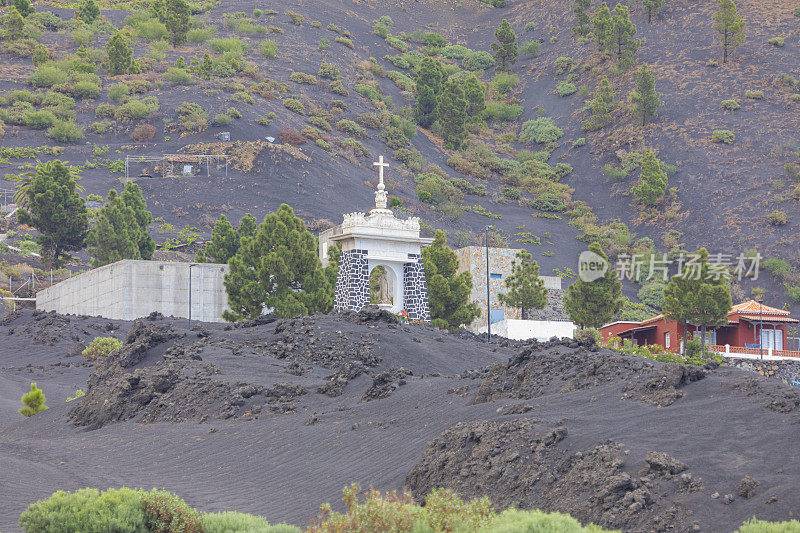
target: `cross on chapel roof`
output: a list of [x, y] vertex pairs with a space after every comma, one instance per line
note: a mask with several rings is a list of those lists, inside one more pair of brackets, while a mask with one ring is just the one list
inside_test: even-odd
[[387, 194], [385, 190], [384, 177], [384, 168], [389, 168], [389, 163], [385, 162], [383, 155], [380, 155], [378, 161], [373, 163], [373, 166], [377, 166], [379, 169], [379, 181], [375, 195], [376, 201], [376, 205], [375, 210], [387, 210]]

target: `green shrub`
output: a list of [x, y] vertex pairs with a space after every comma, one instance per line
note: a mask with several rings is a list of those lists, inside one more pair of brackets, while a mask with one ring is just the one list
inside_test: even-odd
[[342, 119], [335, 123], [334, 127], [340, 131], [349, 135], [353, 137], [357, 137], [361, 138], [366, 137], [367, 133], [366, 129], [355, 122], [351, 120], [347, 119]]
[[[381, 129], [383, 125], [380, 119], [376, 114], [372, 113], [360, 113], [356, 118], [356, 122], [366, 127], [374, 129]], [[337, 130], [338, 128], [338, 122], [337, 124]]]
[[780, 226], [784, 225], [788, 222], [788, 218], [786, 212], [780, 210], [776, 210], [768, 215], [767, 220], [770, 225], [776, 226]]
[[302, 102], [295, 98], [287, 98], [283, 100], [283, 106], [291, 111], [300, 115], [306, 115], [306, 111], [305, 107]]
[[115, 119], [119, 121], [134, 120], [142, 119], [159, 110], [160, 107], [158, 99], [154, 96], [149, 96], [142, 99], [132, 97], [122, 105], [118, 107], [115, 113]]
[[351, 40], [351, 39], [344, 37], [340, 36], [335, 38], [335, 42], [342, 44], [351, 49], [354, 49], [354, 45]]
[[330, 86], [331, 91], [335, 93], [340, 95], [345, 96], [349, 95], [349, 91], [345, 87], [341, 80], [336, 80], [331, 83]]
[[463, 191], [458, 188], [449, 180], [440, 174], [431, 172], [419, 175], [414, 179], [417, 183], [417, 194], [420, 201], [439, 205], [448, 203], [459, 204], [463, 201]]
[[381, 100], [381, 94], [373, 86], [362, 83], [358, 83], [355, 87], [356, 91], [363, 96], [371, 100], [376, 102]]
[[397, 37], [389, 36], [385, 39], [388, 46], [397, 50], [401, 52], [407, 52], [409, 49], [409, 45]]
[[[795, 533], [800, 531], [800, 521], [793, 520], [782, 522], [769, 522], [761, 520], [758, 520], [754, 517], [744, 523], [735, 533]], [[796, 13], [800, 10], [800, 8], [797, 8]]]
[[341, 78], [341, 74], [339, 70], [335, 65], [328, 63], [322, 63], [318, 71], [318, 76], [324, 79], [337, 80]]
[[488, 524], [479, 530], [480, 533], [542, 533], [546, 532], [571, 533], [599, 533], [603, 530], [595, 526], [583, 527], [577, 520], [566, 514], [558, 513], [546, 513], [540, 510], [526, 511], [510, 509], [500, 514]]
[[573, 147], [580, 147], [585, 146], [586, 142], [586, 139], [584, 138], [577, 138], [573, 143]]
[[202, 533], [202, 527], [199, 512], [186, 504], [181, 498], [167, 491], [155, 489], [149, 492], [141, 492], [141, 499], [148, 529], [153, 532], [162, 533], [180, 532], [185, 533]]
[[201, 522], [203, 533], [300, 533], [301, 529], [287, 524], [269, 525], [266, 519], [261, 517], [237, 512], [228, 511], [219, 513], [207, 513], [201, 516]]
[[67, 73], [54, 65], [50, 64], [45, 64], [38, 66], [29, 77], [27, 82], [36, 87], [51, 87], [58, 84], [66, 83], [68, 78]]
[[209, 41], [209, 45], [212, 50], [222, 53], [229, 52], [233, 52], [241, 55], [249, 48], [247, 44], [237, 38], [229, 38], [223, 39], [217, 38]]
[[190, 29], [187, 33], [187, 41], [194, 43], [203, 43], [209, 40], [215, 35], [216, 31], [216, 26], [207, 26], [202, 28], [196, 28]]
[[296, 71], [291, 73], [289, 77], [290, 81], [300, 84], [306, 84], [313, 85], [317, 84], [318, 80], [314, 75]]
[[298, 26], [302, 25], [303, 19], [304, 21], [304, 17], [302, 14], [292, 11], [287, 11], [285, 15], [289, 16], [291, 23]]
[[114, 351], [122, 348], [124, 343], [113, 337], [96, 337], [91, 342], [82, 352], [82, 355], [87, 359], [93, 359], [97, 357], [104, 357]]
[[188, 85], [192, 83], [194, 79], [191, 73], [189, 73], [185, 68], [171, 67], [163, 74], [163, 78], [170, 83], [177, 85]]
[[28, 533], [56, 533], [77, 532], [96, 533], [116, 531], [130, 533], [147, 533], [146, 520], [139, 491], [126, 488], [108, 490], [102, 493], [96, 489], [86, 488], [73, 493], [58, 491], [48, 498], [31, 504], [22, 514], [19, 521], [21, 527]]
[[459, 45], [449, 45], [444, 47], [441, 51], [441, 55], [447, 58], [452, 59], [462, 59], [474, 51], [466, 47]]
[[541, 117], [537, 119], [525, 121], [522, 126], [519, 135], [520, 142], [529, 142], [534, 141], [541, 144], [551, 142], [557, 140], [563, 136], [563, 131], [555, 125], [554, 121], [548, 117]]
[[275, 42], [268, 39], [266, 39], [259, 44], [259, 52], [266, 57], [271, 58], [275, 58], [277, 55], [277, 45]]
[[116, 83], [110, 87], [108, 91], [108, 98], [114, 101], [119, 101], [125, 96], [130, 95], [131, 89], [129, 85], [125, 83]]
[[232, 101], [240, 101], [244, 102], [248, 104], [253, 104], [255, 101], [254, 97], [250, 93], [246, 91], [237, 91], [232, 97]]
[[561, 56], [556, 59], [553, 64], [553, 67], [556, 75], [560, 75], [565, 73], [571, 70], [573, 65], [573, 59], [568, 56]]
[[472, 71], [485, 70], [494, 66], [494, 58], [488, 52], [482, 51], [475, 51], [464, 57], [462, 64], [465, 69]]
[[733, 143], [735, 139], [734, 133], [729, 130], [714, 130], [712, 133], [712, 141], [724, 143], [729, 145]]
[[95, 109], [95, 116], [98, 118], [114, 118], [116, 110], [114, 106], [110, 104], [103, 103], [98, 105]]
[[771, 257], [766, 259], [762, 263], [763, 267], [774, 276], [780, 279], [785, 277], [791, 274], [793, 270], [791, 265], [787, 261], [777, 258]]
[[781, 37], [773, 37], [768, 40], [768, 43], [774, 46], [779, 48], [784, 46], [784, 39]]
[[69, 143], [84, 139], [84, 133], [82, 127], [72, 121], [58, 120], [54, 125], [47, 130], [47, 136], [56, 141], [65, 143]]
[[146, 41], [158, 41], [167, 39], [169, 35], [169, 31], [163, 23], [156, 19], [146, 19], [133, 26], [135, 36]]
[[330, 124], [325, 118], [321, 117], [314, 116], [309, 119], [309, 122], [313, 125], [324, 131], [329, 132], [333, 129]]
[[556, 90], [560, 97], [565, 97], [573, 94], [577, 91], [577, 87], [574, 84], [570, 83], [565, 80], [560, 80], [557, 84]]
[[519, 77], [516, 75], [503, 72], [499, 72], [493, 77], [492, 83], [500, 95], [505, 94], [519, 84]]
[[524, 111], [523, 107], [515, 104], [507, 104], [503, 102], [497, 102], [494, 101], [486, 103], [486, 107], [484, 111], [484, 117], [500, 122], [507, 121], [511, 121], [521, 116]]
[[26, 125], [31, 128], [40, 130], [46, 129], [54, 125], [56, 121], [55, 115], [50, 110], [39, 110], [28, 114], [25, 119]]
[[722, 101], [721, 105], [722, 109], [730, 111], [736, 110], [741, 107], [740, 103], [736, 100], [732, 99], [727, 99]]
[[187, 102], [182, 102], [176, 111], [179, 120], [184, 131], [192, 133], [197, 133], [206, 129], [208, 125], [208, 113], [199, 104]]
[[534, 56], [538, 55], [540, 47], [540, 42], [532, 40], [523, 44], [520, 48], [521, 52], [525, 54], [530, 56]]
[[746, 90], [745, 92], [745, 96], [746, 98], [757, 99], [763, 99], [764, 95], [763, 91], [761, 90]]
[[95, 36], [94, 32], [84, 28], [80, 28], [75, 30], [71, 33], [73, 44], [78, 47], [87, 45], [93, 40]]

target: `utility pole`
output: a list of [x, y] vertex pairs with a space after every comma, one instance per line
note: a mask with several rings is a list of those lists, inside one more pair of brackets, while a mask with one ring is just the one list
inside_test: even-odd
[[764, 296], [761, 296], [758, 301], [759, 303], [760, 318], [759, 339], [760, 357], [763, 361], [763, 305], [762, 301]]
[[487, 302], [487, 343], [491, 343], [491, 318], [490, 285], [490, 276], [489, 253], [489, 231], [492, 226], [488, 225], [485, 228], [486, 265], [486, 280]]

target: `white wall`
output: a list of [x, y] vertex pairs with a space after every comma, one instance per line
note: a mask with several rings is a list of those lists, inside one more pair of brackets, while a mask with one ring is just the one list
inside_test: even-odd
[[[36, 293], [36, 309], [64, 314], [78, 314], [112, 319], [131, 320], [146, 316], [155, 311], [167, 316], [188, 318], [189, 276], [189, 263], [128, 260], [123, 260], [73, 277]], [[191, 268], [192, 284], [192, 320], [211, 322], [222, 322], [222, 313], [227, 307], [227, 296], [223, 284], [224, 276], [228, 271], [228, 265], [216, 264], [196, 264]]]
[[[514, 319], [506, 319], [492, 324], [491, 327], [493, 335], [497, 335], [514, 340], [526, 340], [534, 338], [541, 341], [549, 340], [552, 337], [565, 338], [573, 338], [576, 327], [574, 323], [567, 321], [516, 320]], [[484, 326], [480, 329], [480, 333], [485, 333], [488, 326]]]

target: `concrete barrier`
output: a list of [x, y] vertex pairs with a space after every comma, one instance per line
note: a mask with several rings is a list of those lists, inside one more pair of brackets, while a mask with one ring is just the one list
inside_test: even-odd
[[[567, 321], [528, 320], [507, 319], [491, 324], [492, 334], [515, 340], [526, 340], [534, 338], [541, 341], [549, 340], [551, 337], [566, 338], [574, 338], [574, 334], [576, 327], [574, 323]], [[480, 330], [480, 333], [485, 333], [488, 329], [484, 325]]]
[[72, 277], [36, 294], [36, 308], [45, 311], [55, 311], [61, 314], [78, 314], [112, 319], [131, 320], [146, 316], [153, 312], [158, 312], [166, 316], [188, 318], [190, 264], [195, 265], [191, 268], [192, 284], [192, 320], [208, 322], [222, 322], [222, 313], [227, 307], [227, 294], [222, 283], [229, 266], [221, 264], [165, 262], [137, 260], [123, 260]]

